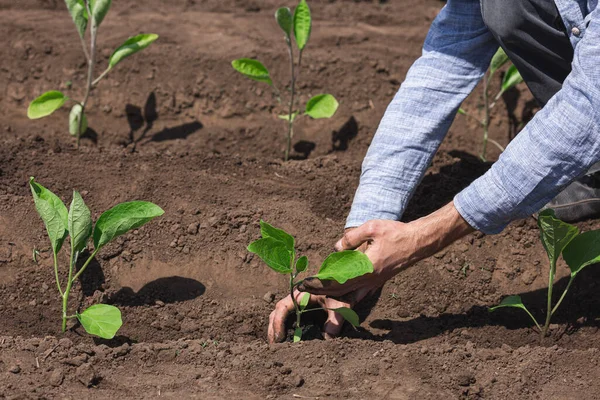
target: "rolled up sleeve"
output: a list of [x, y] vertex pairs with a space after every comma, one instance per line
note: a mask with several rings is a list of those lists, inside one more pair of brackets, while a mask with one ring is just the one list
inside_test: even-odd
[[422, 55], [410, 69], [404, 82], [386, 111], [363, 163], [360, 181], [345, 227], [354, 227], [373, 219], [399, 220], [451, 124], [461, 103], [475, 87], [485, 72], [494, 53], [499, 48], [482, 19], [479, 0], [449, 0], [433, 23], [425, 41]]
[[456, 196], [454, 202], [459, 212], [472, 227], [489, 234], [499, 233], [510, 221], [528, 216], [538, 211], [561, 191], [568, 184], [585, 173], [592, 165], [600, 160], [600, 8], [592, 12], [588, 26], [576, 48], [571, 72], [565, 81], [562, 88], [509, 145], [489, 171]]

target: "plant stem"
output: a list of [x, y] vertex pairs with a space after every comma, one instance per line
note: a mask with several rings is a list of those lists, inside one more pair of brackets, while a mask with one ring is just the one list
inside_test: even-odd
[[[89, 18], [92, 20], [91, 31], [91, 42], [89, 55], [88, 60], [88, 73], [85, 97], [81, 105], [81, 114], [79, 122], [79, 126], [77, 132], [77, 149], [80, 145], [81, 132], [83, 123], [85, 108], [89, 99], [90, 93], [92, 89], [93, 85], [93, 79], [94, 67], [96, 55], [96, 45], [97, 31], [98, 27], [96, 25], [93, 21], [93, 18]], [[88, 10], [88, 15], [92, 15], [89, 7], [89, 3], [90, 2], [86, 1], [86, 6]]]
[[57, 254], [54, 251], [53, 253], [54, 265], [55, 277], [58, 290], [61, 296], [63, 296], [63, 292], [61, 288], [59, 277], [58, 268]]
[[73, 281], [76, 281], [81, 275], [85, 270], [90, 263], [96, 255], [100, 248], [96, 249], [94, 251], [89, 257], [73, 278]]
[[486, 75], [484, 78], [484, 90], [483, 94], [484, 100], [485, 115], [483, 123], [483, 129], [484, 133], [483, 138], [483, 145], [482, 152], [480, 157], [483, 162], [486, 162], [486, 157], [488, 137], [489, 132], [490, 112], [488, 91], [488, 87], [490, 78]]
[[71, 252], [71, 260], [69, 270], [69, 277], [66, 288], [62, 296], [62, 332], [66, 332], [66, 326], [67, 320], [71, 317], [67, 316], [68, 302], [69, 295], [73, 284], [80, 276], [85, 270], [91, 261], [97, 253], [99, 249], [96, 249], [90, 256], [86, 261], [80, 270], [73, 277], [72, 275], [75, 267], [74, 262], [76, 262], [76, 257], [73, 256], [73, 249]]
[[[293, 118], [292, 120], [295, 98], [295, 91], [296, 75], [292, 44], [288, 38], [287, 42], [290, 59], [291, 73], [290, 83], [291, 89], [291, 97], [289, 105], [288, 118], [288, 128], [287, 141], [285, 153], [284, 157], [284, 161], [288, 161], [291, 150], [291, 146], [293, 135]], [[301, 51], [300, 56], [301, 58]]]
[[540, 325], [539, 324], [536, 319], [525, 306], [524, 308], [522, 308], [530, 317], [533, 321], [541, 333], [542, 329]]
[[560, 298], [552, 310], [551, 314], [553, 315], [556, 311], [562, 302], [570, 288], [572, 283], [574, 279], [575, 278], [571, 275], [567, 286], [562, 294]]
[[294, 295], [294, 289], [296, 285], [294, 283], [294, 276], [292, 272], [290, 275], [290, 293], [294, 306], [296, 314], [296, 328], [300, 328], [301, 320], [301, 314], [302, 314], [299, 308], [299, 306]]
[[107, 68], [101, 75], [92, 82], [92, 87], [96, 86], [111, 70], [111, 68]]
[[546, 319], [544, 327], [543, 327], [540, 340], [546, 337], [550, 323], [551, 318], [552, 314], [552, 304], [553, 282], [555, 273], [556, 265], [556, 261], [551, 261], [549, 276], [549, 281], [547, 295], [547, 308]]
[[90, 59], [90, 56], [88, 51], [87, 48], [84, 37], [83, 38], [80, 34], [80, 39], [85, 56], [88, 63], [89, 63]]

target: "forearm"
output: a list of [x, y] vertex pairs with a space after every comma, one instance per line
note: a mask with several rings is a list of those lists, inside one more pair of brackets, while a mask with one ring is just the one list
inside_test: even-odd
[[445, 248], [454, 242], [474, 231], [474, 230], [460, 214], [455, 207], [453, 201], [445, 206], [431, 214], [409, 223], [408, 225], [415, 230], [415, 243], [413, 248], [417, 249], [414, 254], [410, 264], [414, 263], [431, 256]]

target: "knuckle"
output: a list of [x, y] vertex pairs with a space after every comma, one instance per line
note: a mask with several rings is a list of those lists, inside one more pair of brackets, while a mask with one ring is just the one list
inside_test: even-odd
[[368, 236], [376, 236], [377, 234], [380, 230], [380, 225], [378, 221], [370, 221], [365, 224], [365, 231]]

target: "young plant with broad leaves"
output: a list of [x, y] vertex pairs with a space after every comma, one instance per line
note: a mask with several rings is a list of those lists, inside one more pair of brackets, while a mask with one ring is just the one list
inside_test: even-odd
[[[81, 136], [86, 132], [88, 125], [86, 114], [86, 109], [92, 91], [101, 80], [119, 63], [131, 55], [145, 48], [159, 38], [157, 34], [140, 34], [129, 38], [113, 52], [109, 59], [107, 68], [94, 80], [94, 73], [97, 60], [97, 36], [99, 28], [109, 10], [112, 0], [64, 0], [74, 23], [80, 40], [87, 63], [87, 79], [85, 87], [85, 94], [82, 101], [71, 99], [61, 92], [56, 90], [48, 91], [37, 98], [30, 103], [27, 114], [30, 119], [39, 119], [50, 115], [62, 107], [69, 99], [74, 103], [69, 114], [69, 133], [77, 138], [77, 148], [79, 145]], [[86, 36], [90, 24], [89, 35], [89, 49], [86, 43]]]
[[[549, 258], [549, 282], [547, 292], [547, 304], [545, 322], [542, 326], [523, 303], [521, 297], [517, 295], [506, 297], [499, 305], [490, 308], [490, 312], [501, 308], [508, 307], [519, 308], [525, 311], [533, 321], [540, 332], [540, 341], [547, 335], [551, 319], [563, 301], [577, 275], [586, 267], [600, 262], [600, 230], [589, 231], [581, 234], [578, 228], [562, 221], [556, 217], [553, 210], [547, 209], [539, 213], [538, 222], [543, 246]], [[553, 289], [557, 263], [561, 255], [570, 269], [570, 276], [567, 286], [554, 306], [552, 301], [553, 295]]]
[[[279, 104], [285, 108], [285, 113], [277, 117], [287, 122], [286, 145], [284, 155], [285, 162], [289, 159], [294, 133], [294, 122], [305, 115], [315, 119], [331, 118], [337, 111], [339, 104], [332, 94], [318, 94], [309, 99], [304, 108], [304, 113], [297, 109], [298, 97], [297, 84], [302, 64], [302, 56], [311, 34], [312, 25], [311, 12], [306, 0], [301, 0], [292, 14], [291, 10], [286, 7], [279, 8], [275, 14], [275, 19], [284, 34], [284, 39], [288, 50], [290, 67], [289, 96], [289, 102], [283, 103], [281, 96], [281, 92], [277, 87], [268, 70], [259, 60], [243, 58], [232, 61], [233, 68], [248, 78], [267, 84], [272, 88]], [[297, 57], [294, 51], [293, 40], [297, 48]]]
[[[304, 313], [321, 310], [325, 308], [307, 308], [310, 301], [310, 294], [305, 292], [298, 302], [294, 294], [295, 288], [302, 283], [303, 279], [297, 279], [299, 275], [308, 269], [309, 264], [307, 256], [297, 257], [294, 237], [282, 230], [274, 227], [261, 220], [260, 225], [262, 238], [255, 241], [248, 246], [248, 251], [257, 255], [272, 269], [279, 273], [289, 275], [289, 290], [294, 306], [296, 316], [294, 336], [294, 342], [300, 341], [302, 337], [301, 317]], [[334, 252], [325, 259], [318, 272], [314, 277], [323, 281], [332, 280], [342, 284], [351, 279], [373, 272], [373, 265], [367, 256], [361, 251], [350, 251]], [[359, 317], [351, 308], [341, 307], [328, 310], [337, 312], [347, 321], [356, 328], [359, 324]]]
[[[151, 202], [137, 201], [122, 203], [101, 214], [94, 227], [90, 211], [79, 193], [74, 190], [72, 201], [69, 210], [59, 197], [35, 181], [32, 176], [29, 182], [36, 208], [45, 225], [51, 245], [56, 283], [62, 302], [62, 331], [66, 332], [67, 320], [77, 318], [87, 333], [111, 340], [122, 325], [120, 310], [114, 306], [102, 304], [93, 305], [82, 312], [69, 315], [68, 310], [69, 295], [74, 285], [100, 250], [115, 238], [141, 226], [164, 213], [161, 208]], [[62, 285], [59, 272], [59, 253], [66, 239], [70, 238], [68, 273], [66, 282]], [[91, 237], [93, 242], [93, 249], [84, 263], [77, 269], [78, 258], [86, 252]]]
[[504, 147], [494, 140], [489, 138], [490, 115], [497, 102], [504, 93], [524, 81], [515, 65], [511, 64], [505, 73], [501, 83], [501, 88], [494, 97], [490, 97], [489, 90], [490, 83], [496, 72], [505, 65], [511, 63], [503, 48], [499, 48], [493, 57], [490, 66], [483, 79], [483, 94], [482, 94], [484, 105], [483, 104], [484, 116], [481, 120], [468, 112], [462, 108], [459, 108], [458, 112], [477, 121], [481, 126], [483, 130], [483, 143], [482, 150], [480, 157], [482, 161], [486, 162], [487, 146], [488, 142], [492, 143], [502, 151], [504, 151]]

